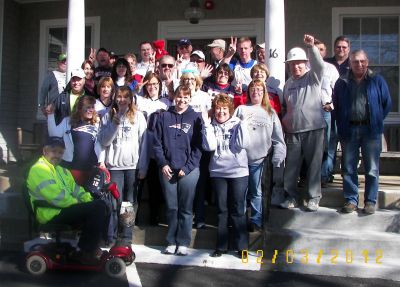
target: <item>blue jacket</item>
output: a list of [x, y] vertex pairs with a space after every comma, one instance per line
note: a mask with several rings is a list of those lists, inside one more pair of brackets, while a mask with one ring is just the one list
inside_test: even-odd
[[[383, 133], [384, 120], [391, 109], [391, 98], [387, 84], [383, 77], [368, 70], [365, 80], [367, 83], [367, 90], [370, 134], [372, 139]], [[351, 87], [356, 83], [349, 78], [350, 73], [344, 78], [338, 79], [335, 85], [333, 96], [334, 110], [336, 117], [338, 133], [340, 139], [348, 139], [350, 135], [351, 97]]]
[[176, 113], [174, 105], [168, 111], [161, 113], [157, 121], [154, 136], [154, 155], [159, 167], [163, 167], [168, 164], [172, 170], [176, 171], [183, 170], [186, 175], [199, 166], [201, 155], [202, 135], [203, 121], [200, 113], [195, 112], [190, 106], [184, 113], [180, 114]]

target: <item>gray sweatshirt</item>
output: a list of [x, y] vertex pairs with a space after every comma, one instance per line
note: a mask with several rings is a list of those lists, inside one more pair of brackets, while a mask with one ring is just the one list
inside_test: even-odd
[[313, 48], [308, 48], [309, 56], [310, 70], [305, 73], [301, 78], [297, 79], [291, 77], [286, 81], [283, 92], [282, 115], [282, 125], [285, 133], [297, 133], [325, 128], [325, 122], [323, 118], [323, 114], [321, 94], [321, 86], [324, 73], [324, 62], [316, 46], [311, 47]]
[[211, 124], [206, 124], [203, 133], [203, 149], [209, 151], [214, 151], [209, 165], [210, 177], [237, 178], [247, 176], [249, 175], [247, 157], [246, 152], [244, 148], [249, 145], [249, 135], [247, 129], [247, 123], [240, 121], [238, 117], [233, 117], [221, 125], [214, 119]]
[[250, 145], [246, 148], [249, 165], [253, 165], [260, 164], [265, 158], [270, 150], [271, 146], [273, 146], [272, 162], [275, 167], [279, 167], [286, 157], [286, 143], [285, 145], [281, 124], [277, 115], [273, 109], [271, 115], [260, 106], [255, 105], [239, 105], [233, 114], [241, 119], [250, 118], [246, 121], [248, 124], [248, 128], [250, 136]]
[[136, 111], [133, 126], [128, 119], [123, 116], [119, 125], [115, 125], [112, 120], [110, 113], [105, 114], [102, 119], [102, 123], [98, 137], [100, 142], [105, 149], [105, 162], [110, 170], [115, 170], [136, 169], [139, 158], [141, 148], [147, 148], [147, 145], [143, 143], [144, 136], [143, 135], [147, 127], [147, 124], [144, 116], [142, 112]]

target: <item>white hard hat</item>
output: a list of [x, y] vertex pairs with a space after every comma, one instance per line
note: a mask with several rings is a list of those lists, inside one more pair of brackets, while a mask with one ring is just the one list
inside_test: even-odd
[[288, 51], [286, 63], [287, 62], [298, 60], [308, 61], [308, 59], [306, 53], [303, 49], [298, 47], [295, 47]]

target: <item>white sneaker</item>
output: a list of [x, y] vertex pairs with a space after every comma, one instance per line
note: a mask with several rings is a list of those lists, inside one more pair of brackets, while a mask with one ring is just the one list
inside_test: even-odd
[[176, 245], [170, 245], [168, 246], [167, 246], [163, 253], [166, 254], [175, 254], [176, 252]]
[[306, 210], [312, 212], [314, 212], [318, 210], [319, 206], [319, 200], [318, 198], [314, 198], [309, 200], [306, 206]]
[[296, 200], [292, 198], [287, 198], [285, 201], [280, 204], [280, 207], [285, 209], [289, 209], [297, 207], [298, 205]]
[[187, 247], [185, 246], [179, 246], [177, 250], [177, 255], [182, 256], [186, 256], [187, 254]]

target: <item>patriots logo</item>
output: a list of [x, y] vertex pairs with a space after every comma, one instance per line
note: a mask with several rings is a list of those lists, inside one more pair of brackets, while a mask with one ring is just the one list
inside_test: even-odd
[[178, 124], [170, 125], [169, 128], [173, 128], [181, 130], [185, 133], [187, 134], [189, 131], [191, 127], [191, 125], [187, 123], [181, 123], [183, 124]]

